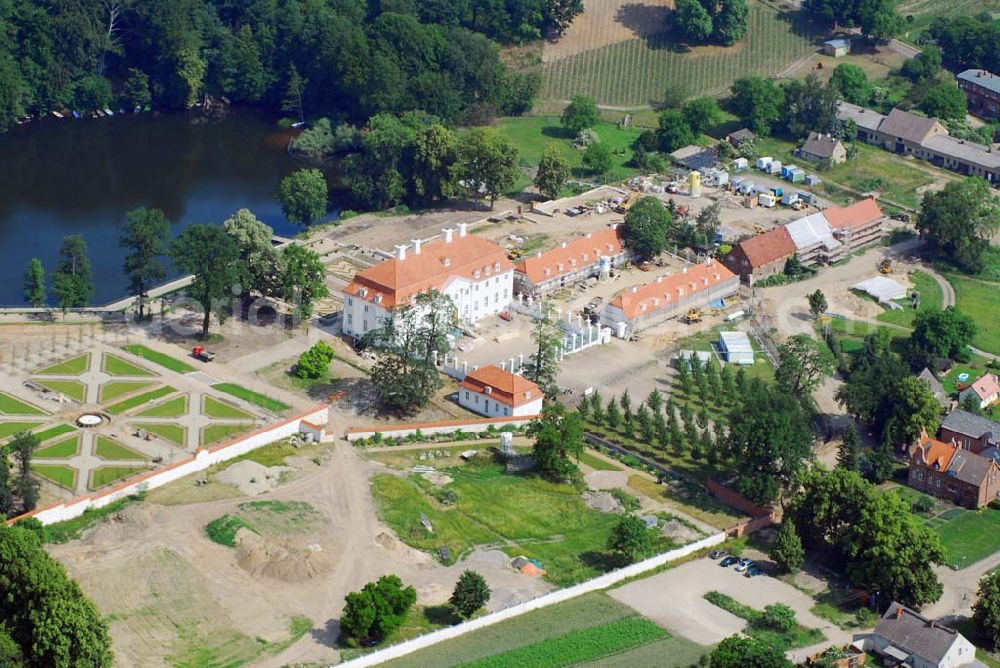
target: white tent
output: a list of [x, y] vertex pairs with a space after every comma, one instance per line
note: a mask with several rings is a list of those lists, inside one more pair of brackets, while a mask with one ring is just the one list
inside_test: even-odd
[[905, 287], [894, 279], [882, 276], [878, 276], [856, 284], [852, 288], [866, 293], [870, 295], [881, 302], [885, 302], [905, 297], [907, 292]]

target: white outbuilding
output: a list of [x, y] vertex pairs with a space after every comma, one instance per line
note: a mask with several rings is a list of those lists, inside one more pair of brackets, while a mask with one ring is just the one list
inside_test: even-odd
[[748, 336], [745, 332], [737, 331], [721, 331], [718, 345], [720, 352], [724, 360], [729, 363], [741, 365], [754, 365], [754, 351], [750, 340]]

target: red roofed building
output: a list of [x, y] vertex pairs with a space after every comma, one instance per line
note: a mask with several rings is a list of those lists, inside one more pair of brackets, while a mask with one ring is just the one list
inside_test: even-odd
[[601, 272], [623, 264], [627, 258], [620, 229], [616, 224], [599, 232], [586, 234], [550, 250], [522, 259], [515, 269], [514, 282], [515, 291], [522, 294], [537, 297], [557, 289], [573, 285], [592, 276], [599, 276]]
[[996, 402], [1000, 399], [1000, 381], [995, 373], [987, 373], [973, 383], [959, 394], [959, 399], [960, 403], [970, 396], [978, 403], [980, 409], [984, 409]]
[[824, 210], [823, 214], [830, 226], [834, 237], [844, 245], [846, 254], [852, 252], [856, 249], [878, 241], [887, 233], [884, 224], [885, 217], [874, 198], [867, 198], [845, 207], [834, 207]]
[[909, 466], [908, 485], [913, 488], [969, 508], [980, 508], [997, 499], [1000, 492], [1000, 468], [995, 461], [948, 443], [929, 438], [925, 435], [918, 446], [914, 448]]
[[713, 259], [705, 263], [686, 267], [682, 272], [657, 278], [654, 282], [628, 289], [616, 297], [604, 307], [601, 316], [602, 324], [612, 328], [616, 335], [623, 337], [647, 327], [686, 313], [690, 309], [701, 308], [714, 301], [723, 299], [736, 294], [739, 288], [739, 277], [719, 262]]
[[418, 294], [435, 290], [451, 298], [459, 318], [467, 323], [474, 323], [484, 317], [504, 311], [510, 303], [513, 292], [513, 267], [503, 248], [491, 241], [467, 234], [466, 225], [460, 224], [457, 236], [452, 229], [444, 230], [444, 238], [425, 244], [415, 239], [410, 246], [397, 246], [395, 256], [356, 274], [353, 280], [342, 292], [344, 307], [343, 329], [345, 333], [357, 339], [378, 326], [390, 309], [415, 303]]
[[488, 417], [513, 416], [533, 416], [541, 413], [543, 394], [535, 383], [520, 376], [493, 365], [488, 365], [468, 373], [460, 384], [459, 395], [459, 404], [468, 409]]
[[796, 251], [796, 247], [788, 231], [783, 225], [769, 231], [746, 239], [738, 243], [723, 260], [727, 267], [751, 285], [755, 282], [783, 272], [786, 262]]

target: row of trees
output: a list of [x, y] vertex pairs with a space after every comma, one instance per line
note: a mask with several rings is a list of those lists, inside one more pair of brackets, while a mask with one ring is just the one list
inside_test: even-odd
[[805, 0], [803, 4], [804, 9], [821, 22], [834, 28], [859, 28], [863, 35], [880, 39], [888, 39], [899, 33], [903, 29], [905, 22], [898, 12], [896, 0]]
[[929, 35], [940, 49], [945, 59], [961, 68], [981, 68], [995, 72], [1000, 71], [1000, 22], [987, 12], [976, 16], [962, 14], [938, 17], [932, 23], [929, 29]]
[[746, 36], [748, 29], [749, 8], [747, 0], [677, 0], [674, 12], [668, 16], [666, 20], [668, 29], [689, 43], [696, 44], [712, 43], [729, 46]]

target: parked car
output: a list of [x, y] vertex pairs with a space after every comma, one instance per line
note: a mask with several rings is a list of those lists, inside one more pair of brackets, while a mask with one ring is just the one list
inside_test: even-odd
[[754, 565], [753, 561], [749, 559], [741, 559], [736, 567], [736, 572], [745, 572], [749, 568]]
[[710, 558], [714, 560], [727, 556], [727, 552], [719, 550], [713, 550], [709, 555]]
[[755, 564], [746, 569], [745, 574], [744, 572], [745, 577], [751, 578], [760, 575], [764, 574], [764, 572], [759, 566]]
[[734, 556], [727, 556], [718, 564], [722, 567], [728, 567], [739, 562], [741, 560]]

